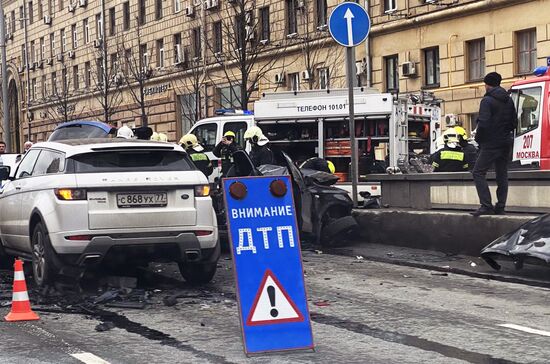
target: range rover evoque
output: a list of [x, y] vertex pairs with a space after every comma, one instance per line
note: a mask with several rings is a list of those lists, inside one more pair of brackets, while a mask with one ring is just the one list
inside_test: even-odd
[[56, 274], [71, 270], [82, 271], [89, 266], [107, 262], [115, 258], [125, 265], [140, 265], [155, 261], [176, 261], [182, 275], [191, 284], [207, 283], [214, 276], [220, 252], [216, 216], [212, 206], [207, 179], [195, 166], [180, 146], [158, 142], [118, 139], [88, 139], [38, 143], [25, 154], [13, 177], [9, 177], [9, 167], [0, 167], [0, 178], [6, 181], [0, 193], [0, 259], [6, 259], [7, 254], [25, 257], [32, 261], [34, 281], [41, 287], [50, 283]]

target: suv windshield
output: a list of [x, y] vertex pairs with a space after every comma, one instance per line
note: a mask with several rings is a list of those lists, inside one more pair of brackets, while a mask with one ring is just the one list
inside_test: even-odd
[[120, 172], [166, 171], [187, 171], [196, 169], [190, 160], [186, 153], [174, 151], [135, 150], [129, 151], [119, 151], [93, 152], [74, 156], [70, 158], [73, 164], [72, 170], [76, 173]]
[[101, 128], [96, 126], [90, 125], [70, 125], [72, 126], [61, 127], [55, 130], [51, 135], [48, 140], [51, 141], [74, 139], [106, 138], [109, 134]]

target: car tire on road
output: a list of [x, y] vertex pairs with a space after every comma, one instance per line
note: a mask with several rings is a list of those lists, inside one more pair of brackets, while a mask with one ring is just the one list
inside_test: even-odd
[[358, 226], [356, 220], [351, 216], [346, 216], [331, 221], [322, 228], [321, 241], [322, 245], [335, 245], [336, 241], [341, 238], [345, 238], [355, 231], [356, 231]]
[[211, 281], [214, 276], [216, 272], [217, 266], [216, 262], [212, 263], [178, 263], [179, 268], [180, 272], [183, 277], [189, 284], [194, 285], [198, 285], [205, 284]]
[[54, 253], [52, 250], [48, 233], [44, 225], [40, 222], [34, 228], [31, 240], [32, 252], [32, 257], [33, 279], [37, 286], [42, 287], [52, 282], [53, 276], [55, 272], [54, 265]]

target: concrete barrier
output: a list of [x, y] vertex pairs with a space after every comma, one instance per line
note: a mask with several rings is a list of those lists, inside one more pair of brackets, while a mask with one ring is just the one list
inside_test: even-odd
[[403, 210], [405, 209], [378, 209], [374, 210], [354, 210], [354, 215], [360, 227], [361, 240], [370, 243], [397, 245], [415, 248], [432, 250], [450, 253], [478, 256], [481, 249], [494, 240], [504, 234], [516, 229], [524, 223], [536, 217], [535, 215], [480, 216], [476, 218], [465, 212]]

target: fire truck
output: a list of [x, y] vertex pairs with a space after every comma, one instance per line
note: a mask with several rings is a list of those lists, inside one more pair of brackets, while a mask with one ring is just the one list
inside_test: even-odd
[[529, 79], [517, 81], [511, 86], [511, 96], [515, 103], [517, 111], [518, 125], [514, 140], [512, 162], [513, 167], [520, 168], [525, 168], [546, 170], [550, 170], [550, 106], [549, 102], [550, 84], [550, 67], [542, 66], [534, 70], [535, 77]]
[[[217, 161], [211, 152], [226, 131], [230, 130], [236, 133], [238, 142], [247, 149], [243, 137], [246, 127], [254, 125], [261, 127], [264, 133], [270, 139], [270, 148], [284, 150], [297, 163], [312, 157], [320, 157], [331, 161], [335, 165], [340, 187], [351, 191], [350, 171], [351, 157], [350, 133], [355, 132], [359, 158], [359, 191], [367, 191], [375, 196], [380, 194], [379, 183], [368, 183], [368, 173], [385, 173], [387, 166], [395, 167], [406, 165], [413, 155], [423, 154], [428, 155], [435, 151], [435, 141], [441, 133], [439, 106], [409, 96], [397, 97], [389, 93], [381, 93], [372, 89], [359, 87], [354, 90], [355, 116], [355, 131], [349, 131], [348, 89], [344, 89], [267, 93], [262, 95], [261, 99], [255, 102], [253, 115], [237, 115], [233, 112], [219, 111], [223, 115], [198, 121], [190, 131], [196, 135], [203, 144], [210, 158]], [[219, 171], [215, 171], [211, 179], [219, 178]]]

